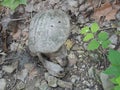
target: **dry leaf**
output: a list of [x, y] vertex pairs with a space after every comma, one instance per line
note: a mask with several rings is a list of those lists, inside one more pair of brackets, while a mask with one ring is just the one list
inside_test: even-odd
[[74, 42], [69, 39], [68, 39], [65, 44], [68, 51], [69, 50], [70, 50], [74, 44]]
[[120, 7], [119, 5], [114, 3], [114, 5], [110, 4], [110, 2], [107, 2], [103, 4], [102, 3], [101, 7], [95, 9], [94, 11], [93, 18], [97, 20], [98, 22], [102, 16], [105, 16], [105, 19], [109, 21], [110, 20], [115, 19], [115, 16], [117, 12]]

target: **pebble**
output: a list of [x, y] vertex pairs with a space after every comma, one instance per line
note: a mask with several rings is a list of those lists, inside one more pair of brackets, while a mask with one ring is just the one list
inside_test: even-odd
[[73, 88], [73, 84], [71, 82], [67, 82], [60, 80], [59, 79], [57, 84], [61, 87], [63, 88], [67, 88], [72, 89]]
[[119, 22], [120, 20], [120, 10], [116, 15], [116, 18]]
[[11, 73], [15, 71], [15, 70], [18, 66], [18, 61], [15, 62], [11, 65], [6, 65], [2, 66], [2, 70], [8, 73]]
[[57, 87], [57, 81], [58, 81], [56, 77], [51, 76], [47, 73], [45, 73], [45, 78], [47, 81], [49, 86], [53, 87]]
[[59, 3], [57, 2], [60, 2], [60, 0], [49, 0], [49, 4], [53, 4], [52, 5]]
[[86, 1], [84, 0], [79, 0], [79, 3], [80, 5], [84, 3]]
[[0, 78], [2, 78], [3, 74], [2, 76], [3, 72], [1, 70], [0, 73]]
[[117, 45], [117, 37], [118, 39], [117, 35], [113, 34], [115, 35], [113, 35], [108, 39], [112, 42], [110, 43]]
[[88, 81], [87, 81], [83, 81], [83, 84], [87, 85], [89, 88], [90, 84]]
[[78, 7], [78, 1], [76, 0], [67, 0], [69, 5], [72, 7]]
[[77, 22], [82, 24], [86, 23], [85, 17], [83, 15], [79, 15], [78, 17], [78, 21]]
[[5, 79], [0, 79], [0, 90], [5, 90], [6, 86], [7, 83]]
[[30, 3], [26, 5], [25, 10], [25, 11], [30, 13], [31, 12], [32, 12], [34, 8], [33, 3]]
[[89, 77], [94, 78], [95, 77], [94, 74], [94, 67], [90, 67], [88, 71]]
[[117, 27], [117, 31], [120, 31], [120, 27]]
[[81, 80], [79, 79], [81, 78], [76, 75], [72, 75], [71, 78], [71, 82], [74, 83], [76, 83], [74, 82]]
[[41, 80], [41, 85], [39, 87], [40, 90], [50, 90], [48, 89], [49, 87], [46, 81], [44, 79], [42, 82]]
[[24, 82], [28, 74], [28, 70], [27, 69], [23, 69], [22, 71], [17, 73], [17, 79], [22, 80]]
[[70, 52], [70, 54], [68, 56], [69, 66], [77, 65], [76, 64], [76, 63], [78, 60], [75, 54], [73, 53], [75, 52]]
[[16, 86], [17, 90], [21, 90], [25, 88], [25, 83], [21, 81], [19, 83], [18, 82]]

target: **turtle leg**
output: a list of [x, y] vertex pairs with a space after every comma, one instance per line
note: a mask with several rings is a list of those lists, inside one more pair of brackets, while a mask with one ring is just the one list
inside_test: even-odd
[[39, 59], [47, 70], [51, 75], [58, 77], [64, 77], [65, 76], [65, 72], [63, 68], [58, 64], [51, 62], [45, 59], [41, 56], [42, 55], [38, 53], [37, 55], [39, 58]]
[[67, 50], [64, 44], [57, 52], [47, 54], [50, 59], [51, 60], [55, 60], [53, 62], [56, 60], [58, 64], [61, 64], [59, 65], [63, 67], [67, 66], [68, 62], [67, 57]]

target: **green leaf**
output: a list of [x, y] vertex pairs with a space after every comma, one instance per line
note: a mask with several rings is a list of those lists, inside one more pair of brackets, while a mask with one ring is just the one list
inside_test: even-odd
[[94, 33], [98, 31], [99, 30], [99, 26], [96, 22], [91, 25], [91, 29], [92, 33]]
[[117, 85], [118, 83], [120, 86], [120, 76], [116, 78]]
[[86, 26], [82, 28], [80, 32], [80, 34], [85, 34], [89, 31], [89, 27], [87, 26]]
[[87, 33], [83, 40], [84, 41], [88, 41], [93, 38], [94, 38], [94, 35], [91, 33]]
[[120, 90], [120, 86], [115, 86], [113, 90]]
[[115, 84], [117, 84], [116, 79], [114, 76], [112, 79], [110, 79], [111, 82]]
[[27, 4], [27, 0], [20, 0], [20, 4], [24, 4], [25, 6]]
[[26, 5], [27, 0], [5, 0], [1, 2], [1, 5], [5, 6], [11, 9], [12, 10], [13, 10], [21, 4], [25, 4]]
[[93, 39], [88, 45], [87, 49], [90, 50], [94, 50], [98, 48], [100, 44], [99, 43], [97, 40]]
[[112, 42], [109, 40], [104, 41], [102, 43], [102, 47], [104, 48], [108, 48], [108, 45]]
[[120, 76], [120, 67], [116, 66], [113, 66], [111, 65], [103, 72], [109, 75], [114, 75], [116, 77]]
[[111, 64], [116, 66], [120, 66], [120, 52], [114, 50], [110, 50], [108, 55], [108, 59], [111, 63]]
[[100, 32], [98, 35], [98, 39], [101, 41], [105, 41], [104, 40], [108, 39], [108, 33], [106, 32], [102, 32], [104, 31]]

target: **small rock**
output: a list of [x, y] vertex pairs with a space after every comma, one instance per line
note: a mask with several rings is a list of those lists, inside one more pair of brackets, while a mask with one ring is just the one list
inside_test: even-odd
[[56, 4], [61, 0], [50, 0], [49, 3], [50, 4], [54, 5], [55, 4]]
[[111, 44], [110, 43], [109, 48], [114, 49], [115, 47], [116, 46]]
[[8, 66], [8, 65], [3, 66], [2, 69], [3, 70], [8, 73], [11, 73], [15, 71], [15, 70], [18, 66], [18, 61], [17, 61], [11, 65]]
[[95, 76], [94, 77], [95, 73], [94, 67], [91, 67], [88, 71], [89, 77], [94, 78]]
[[24, 84], [21, 80], [19, 83], [18, 82], [16, 86], [17, 90], [21, 90], [25, 88], [25, 82]]
[[108, 76], [108, 75], [101, 72], [100, 75], [100, 79], [101, 79], [104, 90], [112, 90], [112, 89], [114, 86], [112, 82], [110, 80], [110, 76]]
[[85, 23], [86, 23], [85, 17], [83, 15], [79, 15], [78, 19], [78, 23], [84, 24]]
[[118, 39], [117, 35], [113, 34], [115, 35], [113, 35], [108, 39], [112, 42], [110, 43], [117, 45], [117, 37]]
[[3, 74], [2, 70], [1, 72], [0, 70], [0, 78], [2, 78]]
[[117, 27], [117, 31], [120, 31], [120, 27]]
[[23, 69], [22, 71], [17, 74], [17, 79], [22, 80], [24, 83], [26, 76], [27, 78], [28, 72], [28, 70], [27, 69]]
[[6, 84], [7, 84], [5, 79], [0, 79], [0, 90], [5, 90], [6, 86]]
[[68, 56], [69, 66], [71, 66], [75, 65], [78, 60], [74, 53], [75, 52], [71, 52]]
[[80, 12], [81, 10], [81, 12], [88, 8], [89, 8], [90, 4], [86, 3], [87, 4], [82, 4], [79, 9]]
[[64, 88], [68, 88], [72, 89], [73, 88], [73, 84], [69, 82], [61, 81], [63, 80], [58, 80], [57, 84], [61, 87]]
[[26, 5], [25, 10], [27, 12], [32, 12], [34, 8], [33, 3], [30, 3]]
[[57, 87], [57, 78], [49, 75], [48, 73], [45, 73], [45, 79], [48, 81], [48, 85], [52, 87]]
[[83, 81], [83, 84], [88, 85], [86, 86], [90, 87], [90, 83], [87, 81]]
[[119, 22], [120, 20], [120, 10], [116, 15], [116, 18]]
[[46, 81], [44, 79], [42, 82], [41, 80], [41, 85], [39, 86], [40, 90], [50, 90], [48, 89], [49, 87]]
[[79, 0], [79, 3], [80, 5], [84, 3], [86, 1], [84, 0]]
[[78, 1], [76, 0], [67, 0], [69, 5], [72, 7], [78, 7]]
[[75, 83], [75, 82], [80, 80], [80, 77], [76, 76], [77, 75], [72, 75], [71, 78], [71, 82], [74, 83]]

